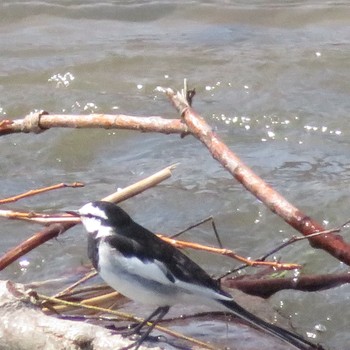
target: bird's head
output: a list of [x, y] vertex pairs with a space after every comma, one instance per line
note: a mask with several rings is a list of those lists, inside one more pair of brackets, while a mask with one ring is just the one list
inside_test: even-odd
[[121, 227], [126, 224], [130, 222], [131, 219], [128, 214], [115, 204], [109, 202], [103, 201], [97, 201], [88, 203], [81, 207], [78, 211], [74, 212], [68, 212], [74, 215], [79, 216], [84, 226], [88, 233], [92, 234], [96, 234], [96, 238], [110, 236], [114, 234]]

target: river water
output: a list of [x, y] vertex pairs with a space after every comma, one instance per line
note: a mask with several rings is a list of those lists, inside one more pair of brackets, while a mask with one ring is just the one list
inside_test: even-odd
[[[154, 1], [29, 1], [0, 1], [0, 117], [13, 119], [21, 118], [32, 111], [43, 110], [57, 114], [117, 113], [177, 117], [176, 112], [162, 94], [156, 90], [157, 86], [181, 88], [184, 77], [197, 92], [193, 105], [227, 144], [248, 165], [296, 206], [329, 228], [349, 220], [350, 148], [350, 129], [346, 121], [350, 111], [350, 3], [346, 1]], [[138, 221], [152, 230], [171, 234], [210, 215], [214, 217], [224, 245], [246, 256], [259, 256], [295, 232], [248, 193], [214, 160], [200, 143], [191, 137], [181, 138], [177, 135], [143, 134], [129, 131], [54, 129], [38, 135], [17, 134], [0, 138], [1, 176], [0, 196], [5, 197], [54, 183], [80, 181], [86, 183], [86, 188], [61, 190], [6, 206], [14, 209], [44, 211], [74, 209], [91, 200], [100, 198], [174, 163], [180, 163], [170, 179], [159, 186], [123, 203], [123, 207]], [[316, 293], [281, 292], [268, 302], [287, 317], [299, 333], [309, 336], [333, 349], [345, 349], [350, 341], [348, 330], [349, 309], [349, 286]], [[58, 239], [48, 243], [14, 263], [1, 273], [1, 277], [23, 282], [59, 277], [87, 262], [84, 231], [78, 227]], [[177, 327], [181, 331], [207, 340], [218, 339], [224, 345], [241, 346], [245, 349], [261, 346], [271, 347], [271, 339], [265, 340], [255, 332], [234, 327], [234, 340], [215, 320]], [[304, 273], [346, 272], [348, 268], [324, 252], [313, 250], [305, 241], [280, 252], [283, 260], [305, 264]], [[2, 220], [0, 253], [4, 253], [39, 229], [36, 225]], [[209, 272], [218, 274], [234, 266], [232, 261], [196, 253], [195, 257]], [[205, 225], [186, 235], [188, 239], [203, 243], [216, 244], [210, 225]], [[136, 311], [142, 316], [142, 307]]]

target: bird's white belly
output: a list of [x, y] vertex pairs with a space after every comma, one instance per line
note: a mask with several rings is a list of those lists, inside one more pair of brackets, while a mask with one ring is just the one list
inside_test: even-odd
[[126, 257], [121, 254], [115, 249], [111, 247], [106, 243], [102, 241], [99, 246], [99, 274], [107, 284], [125, 296], [133, 300], [146, 304], [160, 306], [172, 306], [180, 301], [178, 296], [177, 289], [155, 265], [150, 263], [144, 263], [140, 260], [134, 257]]
[[216, 300], [230, 300], [231, 298], [218, 293], [210, 288], [182, 281], [174, 277], [174, 282], [167, 277], [167, 270], [166, 266], [157, 260], [145, 262], [135, 257], [125, 257], [114, 248], [102, 240], [99, 245], [99, 262], [98, 260], [99, 273], [106, 283], [125, 296], [133, 300], [146, 304], [158, 306], [171, 306], [179, 303], [186, 304], [210, 304]]

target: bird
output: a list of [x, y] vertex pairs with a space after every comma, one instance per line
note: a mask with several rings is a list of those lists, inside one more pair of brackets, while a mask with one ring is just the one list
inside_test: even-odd
[[[177, 304], [196, 304], [200, 303], [214, 305], [221, 309], [227, 310], [254, 327], [264, 331], [278, 338], [300, 350], [324, 350], [321, 345], [312, 343], [297, 334], [265, 321], [247, 310], [234, 301], [231, 295], [222, 289], [218, 281], [210, 277], [208, 273], [181, 251], [163, 240], [155, 234], [134, 221], [123, 209], [113, 203], [105, 201], [96, 201], [85, 204], [78, 211], [68, 211], [71, 215], [79, 216], [88, 234], [88, 256], [96, 270], [105, 282], [114, 289], [130, 299], [154, 307], [154, 312], [141, 323], [131, 330], [138, 334], [146, 325], [148, 328], [133, 345], [137, 350], [142, 342], [148, 337], [155, 326], [168, 312], [171, 307]], [[151, 319], [153, 323], [149, 326]]]

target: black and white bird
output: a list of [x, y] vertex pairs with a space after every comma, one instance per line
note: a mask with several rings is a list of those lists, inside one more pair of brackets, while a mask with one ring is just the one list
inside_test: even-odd
[[171, 306], [178, 304], [195, 304], [202, 303], [214, 305], [221, 309], [225, 309], [251, 324], [281, 339], [299, 349], [304, 350], [316, 349], [323, 350], [322, 346], [314, 344], [296, 334], [264, 321], [246, 310], [234, 301], [229, 294], [221, 289], [217, 281], [213, 279], [198, 265], [178, 249], [162, 240], [153, 233], [135, 222], [131, 218], [125, 211], [113, 203], [101, 201], [87, 203], [74, 214], [79, 216], [88, 233], [88, 254], [94, 266], [104, 281], [118, 292], [135, 301], [154, 306], [155, 310], [143, 323], [136, 327], [135, 332], [140, 330], [149, 320], [154, 319], [153, 323], [135, 344], [135, 348], [139, 347], [141, 343], [150, 333], [154, 327], [166, 314]]

